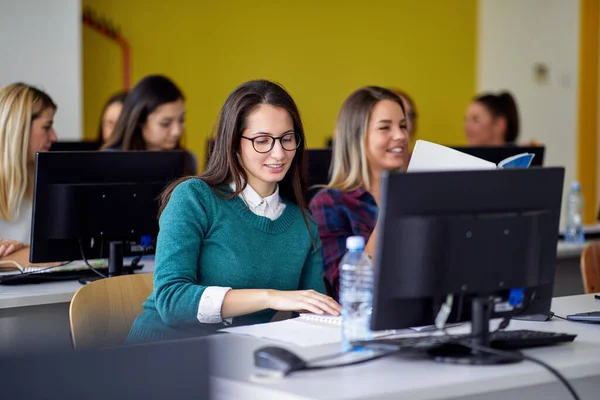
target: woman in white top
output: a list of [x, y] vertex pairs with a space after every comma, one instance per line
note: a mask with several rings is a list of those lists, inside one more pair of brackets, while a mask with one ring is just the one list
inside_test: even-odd
[[57, 138], [53, 126], [53, 121], [57, 106], [47, 94], [40, 90], [23, 83], [15, 83], [0, 89], [0, 260], [7, 259], [24, 260], [28, 259], [32, 206], [35, 156], [37, 152], [48, 151]]

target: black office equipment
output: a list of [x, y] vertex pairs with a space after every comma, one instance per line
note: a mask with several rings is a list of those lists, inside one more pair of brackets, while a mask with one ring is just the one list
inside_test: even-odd
[[158, 196], [169, 183], [182, 176], [184, 169], [184, 152], [179, 151], [163, 152], [49, 152], [37, 154], [31, 240], [30, 261], [34, 263], [100, 258], [109, 258], [109, 275], [118, 275], [123, 265], [122, 256], [153, 253], [153, 244], [158, 232], [157, 212], [159, 204]]
[[570, 321], [581, 322], [589, 323], [600, 324], [600, 311], [596, 311], [592, 312], [580, 313], [569, 315], [567, 315], [566, 319]]
[[270, 346], [255, 349], [254, 356], [254, 363], [257, 367], [281, 372], [283, 375], [287, 375], [292, 372], [301, 370], [307, 367], [306, 362], [295, 354], [288, 350], [280, 347]]
[[96, 151], [100, 149], [101, 143], [97, 141], [88, 141], [85, 140], [81, 141], [58, 141], [52, 144], [50, 151], [67, 151], [71, 152], [76, 151]]
[[[571, 342], [578, 336], [574, 334], [524, 330], [515, 330], [513, 331], [501, 331], [491, 332], [489, 336], [489, 346], [494, 349], [503, 350], [517, 350], [535, 347], [548, 346]], [[357, 345], [386, 350], [400, 350], [406, 348], [431, 350], [438, 346], [460, 342], [462, 340], [469, 340], [472, 336], [466, 333], [461, 335], [437, 335], [394, 338], [384, 338], [376, 340], [364, 341], [357, 342]]]
[[183, 399], [206, 400], [213, 398], [210, 388], [210, 370], [211, 366], [210, 347], [205, 337], [201, 339], [184, 339], [135, 345], [113, 347], [95, 350], [81, 350], [59, 351], [50, 348], [43, 354], [36, 353], [0, 354], [0, 375], [2, 379], [1, 391], [3, 399], [20, 400], [66, 400], [83, 399], [90, 400], [159, 399]]
[[[73, 280], [88, 281], [98, 277], [97, 273], [89, 269], [58, 270], [54, 271], [51, 267], [49, 271], [31, 272], [27, 272], [15, 274], [4, 275], [0, 276], [0, 284], [5, 285], [13, 285], [36, 284], [69, 280]], [[123, 266], [124, 273], [132, 273], [143, 268], [142, 264]], [[107, 276], [109, 275], [109, 267], [96, 267], [95, 269], [99, 272]]]
[[[442, 305], [453, 299], [453, 308], [447, 322], [472, 321], [473, 344], [489, 347], [489, 321], [491, 317], [508, 317], [516, 315], [549, 313], [555, 271], [556, 249], [564, 172], [563, 168], [497, 170], [427, 173], [384, 173], [382, 181], [380, 216], [378, 224], [372, 330], [397, 329], [433, 324]], [[511, 362], [516, 360], [478, 352], [457, 355], [456, 362], [489, 363]], [[443, 357], [446, 362], [453, 358], [449, 355]]]
[[543, 166], [545, 150], [545, 146], [514, 146], [508, 145], [506, 146], [452, 146], [452, 148], [468, 154], [497, 164], [507, 158], [523, 153], [530, 153], [534, 154], [531, 164], [531, 166]]
[[308, 180], [307, 203], [311, 200], [314, 195], [321, 189], [319, 186], [328, 184], [330, 179], [330, 169], [332, 161], [332, 151], [331, 147], [326, 149], [307, 149], [306, 152], [308, 168]]

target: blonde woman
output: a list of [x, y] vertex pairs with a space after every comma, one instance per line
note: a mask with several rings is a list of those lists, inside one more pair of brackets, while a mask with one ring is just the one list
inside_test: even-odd
[[309, 207], [318, 226], [322, 247], [325, 274], [337, 299], [339, 295], [339, 263], [346, 250], [345, 241], [347, 237], [356, 235], [364, 237], [366, 244], [365, 251], [373, 257], [376, 240], [374, 231], [377, 220], [378, 209], [377, 205], [380, 198], [380, 176], [384, 170], [402, 170], [407, 167], [409, 135], [407, 118], [402, 100], [391, 91], [380, 87], [371, 86], [359, 89], [350, 95], [343, 104], [337, 119], [334, 144], [331, 182], [311, 200]]
[[57, 138], [53, 126], [53, 121], [57, 106], [47, 94], [38, 89], [23, 83], [15, 83], [0, 89], [0, 260], [9, 258], [23, 262], [27, 262], [31, 222], [35, 156], [37, 152], [48, 151]]

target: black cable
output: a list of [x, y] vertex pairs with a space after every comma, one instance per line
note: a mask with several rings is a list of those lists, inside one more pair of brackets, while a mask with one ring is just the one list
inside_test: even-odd
[[575, 322], [559, 315], [555, 314], [553, 314], [553, 317], [557, 317], [556, 318], [571, 322]]
[[464, 299], [464, 292], [461, 292], [459, 296], [459, 300], [457, 308], [457, 314], [456, 321], [454, 322], [459, 323], [460, 321], [462, 316]]
[[99, 258], [102, 259], [103, 257], [104, 241], [102, 237], [99, 238], [100, 242], [100, 253]]
[[107, 278], [107, 276], [103, 274], [99, 271], [94, 268], [94, 267], [90, 265], [86, 257], [83, 250], [82, 240], [80, 237], [79, 242], [79, 246], [82, 259], [88, 268], [98, 275], [103, 278]]
[[536, 358], [526, 355], [521, 352], [514, 352], [498, 350], [487, 346], [481, 346], [468, 342], [459, 341], [460, 344], [474, 350], [488, 353], [520, 360], [526, 360], [537, 364], [545, 368], [551, 373], [564, 385], [571, 395], [574, 400], [580, 400], [580, 398], [575, 390], [565, 377], [556, 369], [548, 364]]
[[378, 354], [364, 359], [356, 360], [345, 363], [334, 364], [328, 365], [322, 365], [312, 366], [308, 364], [313, 363], [320, 361], [324, 361], [328, 359], [332, 359], [347, 354], [352, 354], [350, 353], [337, 353], [333, 355], [325, 356], [316, 358], [312, 360], [306, 361], [307, 366], [299, 371], [303, 371], [322, 370], [326, 369], [343, 367], [361, 364], [379, 359], [399, 352], [403, 349], [399, 349]]

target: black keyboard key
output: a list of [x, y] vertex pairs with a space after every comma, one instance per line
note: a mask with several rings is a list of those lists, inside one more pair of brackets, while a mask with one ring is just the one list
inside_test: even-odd
[[[552, 345], [573, 341], [577, 335], [571, 334], [541, 331], [519, 330], [513, 331], [500, 331], [490, 333], [490, 347], [498, 349], [513, 350]], [[413, 337], [381, 339], [355, 342], [356, 346], [379, 348], [388, 350], [405, 348], [418, 349], [428, 349], [450, 343], [465, 340], [467, 341], [472, 339], [471, 335], [467, 334], [450, 336], [446, 335], [440, 335]]]

